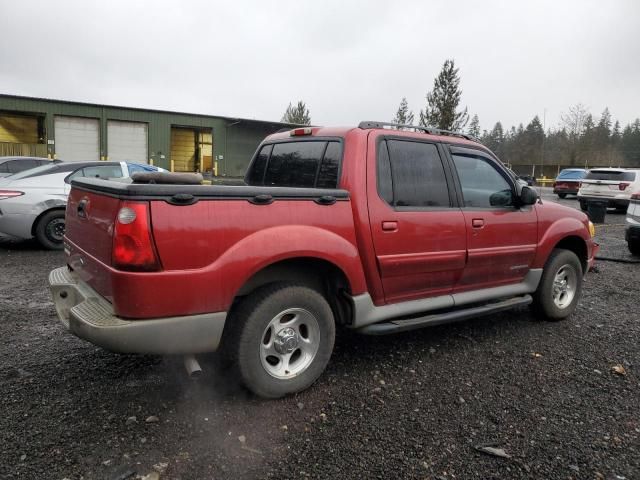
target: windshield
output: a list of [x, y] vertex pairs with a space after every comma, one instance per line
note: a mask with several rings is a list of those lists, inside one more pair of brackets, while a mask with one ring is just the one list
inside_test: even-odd
[[585, 178], [589, 180], [597, 180], [618, 181], [622, 181], [633, 182], [635, 179], [635, 172], [627, 171], [619, 171], [597, 170], [591, 170]]
[[586, 172], [581, 170], [565, 170], [561, 172], [560, 173], [557, 178], [560, 179], [569, 180], [574, 179], [578, 180], [579, 179], [583, 179], [585, 176]]
[[55, 171], [57, 165], [44, 165], [37, 167], [17, 173], [10, 177], [11, 181], [24, 178], [29, 177], [33, 175], [37, 175], [49, 171], [47, 170]]

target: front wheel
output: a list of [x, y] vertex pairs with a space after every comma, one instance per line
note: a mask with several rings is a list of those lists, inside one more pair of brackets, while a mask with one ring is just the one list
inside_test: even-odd
[[581, 292], [583, 277], [582, 265], [576, 254], [571, 251], [562, 249], [556, 249], [551, 254], [545, 265], [540, 283], [535, 293], [532, 306], [536, 312], [549, 320], [560, 320], [568, 317], [575, 311]]
[[322, 374], [332, 354], [335, 337], [335, 324], [332, 310], [323, 295], [310, 287], [285, 283], [278, 283], [262, 287], [245, 298], [230, 318], [229, 331], [224, 340], [227, 356], [236, 370], [242, 383], [255, 394], [264, 398], [277, 398], [306, 389]]
[[586, 212], [588, 208], [587, 205], [586, 201], [582, 200], [579, 200], [580, 209], [584, 212]]
[[35, 229], [35, 236], [39, 243], [45, 248], [51, 250], [62, 250], [65, 230], [65, 214], [64, 210], [53, 210], [43, 215], [39, 220]]

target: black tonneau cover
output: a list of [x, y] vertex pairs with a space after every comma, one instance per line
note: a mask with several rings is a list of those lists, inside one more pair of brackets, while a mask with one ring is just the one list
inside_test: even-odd
[[219, 185], [194, 185], [125, 183], [94, 178], [79, 178], [72, 180], [71, 185], [76, 189], [99, 193], [113, 197], [130, 200], [165, 200], [171, 203], [186, 204], [194, 203], [201, 199], [242, 199], [251, 201], [255, 203], [268, 203], [277, 199], [306, 199], [319, 200], [319, 203], [331, 203], [349, 198], [349, 192], [342, 189], [329, 189], [282, 187]]

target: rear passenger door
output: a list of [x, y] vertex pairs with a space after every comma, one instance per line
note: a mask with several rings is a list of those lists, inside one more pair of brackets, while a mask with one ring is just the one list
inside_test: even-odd
[[467, 148], [450, 147], [449, 151], [457, 178], [461, 205], [466, 225], [468, 254], [466, 268], [455, 291], [460, 291], [497, 286], [521, 281], [528, 272], [536, 253], [537, 237], [537, 214], [534, 206], [520, 206], [516, 197], [517, 189], [512, 177], [500, 166], [498, 161], [481, 151]]
[[455, 203], [452, 172], [442, 158], [440, 145], [407, 137], [369, 134], [367, 184], [370, 225], [378, 268], [386, 302], [391, 303], [441, 295], [450, 293], [462, 274], [465, 265], [466, 251], [465, 217]]

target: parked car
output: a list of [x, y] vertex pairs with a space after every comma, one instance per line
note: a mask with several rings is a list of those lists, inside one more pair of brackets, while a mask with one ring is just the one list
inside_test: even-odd
[[41, 166], [15, 174], [0, 181], [0, 234], [25, 239], [35, 237], [42, 246], [49, 249], [62, 249], [65, 222], [64, 217], [68, 194], [71, 188], [70, 181], [75, 178], [85, 177], [102, 178], [110, 178], [129, 177], [133, 172], [144, 170], [155, 171], [159, 169], [153, 166], [121, 162], [97, 162], [60, 162]]
[[530, 175], [519, 175], [518, 178], [525, 182], [529, 186], [535, 186], [536, 182], [536, 180], [534, 176]]
[[553, 193], [558, 195], [559, 198], [564, 199], [568, 194], [577, 195], [579, 190], [581, 181], [587, 174], [587, 170], [583, 169], [575, 169], [563, 169], [556, 178], [553, 184]]
[[578, 193], [578, 198], [582, 211], [587, 211], [587, 202], [590, 200], [602, 200], [607, 201], [608, 207], [612, 207], [620, 210], [626, 210], [629, 204], [631, 193], [640, 189], [640, 176], [637, 170], [618, 168], [600, 168], [590, 170], [582, 181]]
[[331, 357], [337, 326], [378, 336], [495, 313], [515, 306], [532, 305], [542, 318], [560, 321], [576, 309], [584, 276], [593, 263], [596, 250], [593, 226], [584, 213], [552, 202], [541, 203], [534, 189], [519, 184], [488, 149], [467, 136], [425, 128], [420, 131], [390, 130], [385, 123], [363, 122], [356, 128], [305, 127], [271, 135], [260, 145], [248, 169], [245, 186], [157, 184], [126, 184], [87, 178], [73, 180], [67, 208], [65, 246], [66, 266], [50, 272], [49, 281], [59, 318], [73, 334], [113, 351], [162, 354], [186, 354], [185, 363], [193, 370], [194, 354], [222, 349], [242, 383], [259, 396], [272, 398], [306, 389], [320, 376]]
[[640, 191], [638, 191], [631, 195], [629, 206], [627, 211], [625, 236], [629, 250], [633, 255], [640, 256]]
[[0, 178], [6, 177], [43, 165], [52, 163], [52, 161], [46, 158], [18, 156], [0, 156]]

